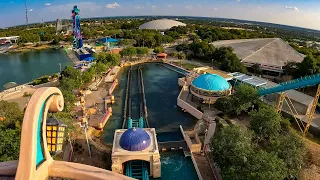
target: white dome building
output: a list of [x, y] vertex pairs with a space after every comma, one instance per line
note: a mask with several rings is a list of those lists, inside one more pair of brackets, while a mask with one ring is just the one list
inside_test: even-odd
[[160, 20], [156, 20], [150, 21], [141, 25], [140, 27], [139, 25], [139, 29], [145, 29], [162, 30], [167, 30], [173, 27], [178, 26], [185, 26], [187, 25], [178, 21], [167, 19], [158, 19]]

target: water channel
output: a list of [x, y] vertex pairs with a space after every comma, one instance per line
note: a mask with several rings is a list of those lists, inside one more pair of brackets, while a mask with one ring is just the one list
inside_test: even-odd
[[[178, 84], [178, 78], [183, 76], [182, 75], [163, 66], [164, 65], [153, 63], [142, 64], [143, 75], [148, 112], [148, 119], [150, 127], [156, 128], [158, 141], [173, 141], [182, 139], [181, 133], [178, 133], [180, 124], [185, 130], [192, 129], [196, 122], [195, 118], [189, 114], [181, 111], [181, 110], [177, 105], [177, 97], [181, 90]], [[190, 157], [185, 157], [182, 151], [173, 151], [169, 152], [164, 152], [160, 154], [162, 163], [161, 167], [162, 171], [161, 179], [170, 180], [176, 179], [193, 180], [198, 179]], [[121, 129], [123, 121], [123, 112], [126, 86], [127, 84], [127, 72], [129, 68], [127, 67], [120, 72], [118, 76], [119, 82], [120, 82], [118, 88], [113, 92], [117, 102], [112, 106], [113, 110], [113, 116], [108, 121], [105, 127], [103, 137], [105, 143], [112, 144], [113, 142], [113, 138], [115, 129]], [[136, 119], [139, 112], [138, 102], [132, 102], [132, 112]], [[137, 82], [137, 69], [139, 65], [133, 66], [133, 80]], [[133, 101], [139, 101], [135, 97], [137, 90], [133, 90]]]
[[3, 90], [3, 85], [9, 82], [16, 82], [17, 84], [21, 84], [29, 82], [41, 76], [46, 75], [50, 75], [56, 73], [60, 71], [59, 62], [63, 71], [65, 65], [72, 63], [61, 49], [58, 50], [54, 49], [47, 49], [45, 50], [37, 50], [28, 52], [18, 53], [4, 54], [0, 54], [0, 91]]

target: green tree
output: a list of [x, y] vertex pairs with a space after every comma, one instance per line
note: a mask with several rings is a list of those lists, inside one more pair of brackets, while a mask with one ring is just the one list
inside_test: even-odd
[[143, 56], [144, 55], [148, 55], [150, 51], [149, 48], [145, 47], [137, 47], [136, 49], [137, 55]]
[[245, 162], [248, 157], [251, 153], [252, 152], [251, 139], [251, 133], [248, 131], [246, 131], [237, 126], [229, 126], [222, 128], [220, 132], [219, 130], [212, 138], [211, 147], [211, 152], [214, 160], [219, 166], [221, 168], [229, 167], [231, 165], [235, 165], [239, 166], [244, 165]]
[[178, 52], [177, 56], [178, 58], [178, 59], [182, 60], [186, 59], [186, 56], [184, 52]]
[[313, 56], [312, 54], [308, 54], [301, 63], [298, 64], [298, 69], [295, 77], [301, 77], [309, 75], [312, 75], [320, 72], [320, 61]]
[[79, 79], [81, 76], [81, 71], [77, 69], [73, 68], [75, 67], [70, 66], [66, 66], [65, 68], [61, 73], [62, 76], [74, 79]]
[[0, 162], [6, 161], [17, 160], [18, 160], [19, 154], [20, 139], [21, 133], [21, 126], [23, 117], [23, 113], [19, 108], [18, 104], [13, 102], [0, 101], [0, 117], [4, 118], [4, 120], [0, 121], [0, 140], [1, 138], [0, 145]]
[[160, 53], [164, 52], [164, 48], [161, 46], [157, 46], [159, 47], [155, 47], [153, 51], [155, 53]]
[[116, 66], [120, 64], [120, 55], [118, 54], [107, 54], [106, 57], [107, 63], [104, 64], [108, 64], [108, 62], [110, 66]]
[[234, 108], [233, 99], [231, 96], [226, 96], [228, 97], [222, 97], [217, 99], [217, 100], [214, 104], [215, 108], [217, 108], [217, 109], [225, 114], [231, 114], [235, 112]]
[[251, 86], [244, 84], [240, 84], [233, 89], [235, 89], [235, 93], [232, 95], [233, 101], [234, 111], [235, 109], [235, 114], [239, 114], [244, 111], [246, 112], [250, 108], [259, 101], [260, 101], [259, 96], [257, 90]]
[[250, 129], [252, 129], [255, 133], [258, 139], [258, 140], [267, 141], [276, 137], [277, 137], [280, 132], [281, 128], [281, 123], [282, 119], [280, 115], [271, 107], [267, 107], [269, 108], [260, 108], [257, 112], [256, 110], [252, 111], [249, 113], [250, 117]]
[[100, 63], [96, 63], [95, 66], [95, 70], [98, 76], [99, 75], [100, 76], [101, 75], [105, 72], [107, 71], [108, 66], [106, 64]]
[[285, 174], [286, 166], [285, 168], [285, 163], [273, 153], [266, 153], [268, 152], [262, 150], [258, 150], [251, 154], [248, 159], [247, 163], [245, 167], [245, 173], [247, 177], [246, 179], [272, 180], [276, 180], [285, 179], [287, 176], [286, 172]]
[[0, 128], [0, 140], [1, 138], [0, 145], [0, 162], [10, 161], [19, 159], [20, 140], [21, 134], [21, 130], [19, 129], [10, 129]]
[[129, 47], [124, 48], [120, 53], [121, 56], [124, 57], [130, 57], [130, 58], [137, 55], [137, 49], [134, 47], [129, 46]]
[[134, 39], [124, 39], [120, 41], [119, 40], [119, 45], [122, 46], [132, 46], [137, 43], [136, 42]]
[[286, 166], [286, 174], [291, 175], [298, 176], [299, 172], [304, 164], [304, 160], [306, 155], [305, 145], [302, 139], [297, 134], [292, 131], [288, 132], [290, 133], [283, 133], [270, 143], [268, 150], [276, 154], [281, 159], [285, 162]]
[[0, 117], [4, 117], [7, 118], [3, 121], [1, 122], [0, 120], [0, 128], [2, 125], [2, 127], [15, 129], [16, 127], [20, 127], [22, 122], [23, 117], [23, 113], [19, 108], [18, 104], [14, 102], [0, 101]]

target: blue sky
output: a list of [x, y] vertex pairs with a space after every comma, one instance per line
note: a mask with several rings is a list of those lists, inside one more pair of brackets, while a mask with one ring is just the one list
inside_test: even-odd
[[[138, 15], [171, 15], [194, 16], [220, 17], [242, 19], [269, 22], [304, 27], [320, 30], [320, 0], [197, 0], [199, 1], [191, 0], [92, 0], [27, 0], [29, 20], [30, 23], [45, 21], [54, 20], [58, 18], [70, 18], [73, 5], [78, 5], [81, 12], [81, 17], [94, 17], [115, 16]], [[25, 23], [24, 4], [24, 0], [0, 0], [0, 27], [6, 27]]]

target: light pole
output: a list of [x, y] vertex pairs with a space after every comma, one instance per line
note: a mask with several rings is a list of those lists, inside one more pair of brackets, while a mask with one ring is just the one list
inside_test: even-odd
[[213, 68], [213, 63], [214, 59], [212, 59], [212, 70]]
[[57, 63], [59, 64], [60, 72], [61, 75], [61, 63]]

